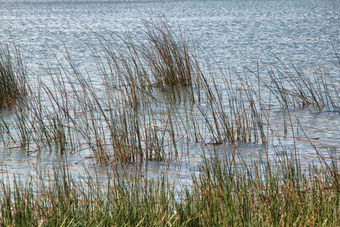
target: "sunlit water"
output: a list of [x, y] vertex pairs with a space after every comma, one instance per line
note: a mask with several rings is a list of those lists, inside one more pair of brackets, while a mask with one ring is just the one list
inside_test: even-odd
[[[209, 61], [218, 63], [220, 67], [227, 69], [232, 66], [241, 71], [243, 67], [256, 68], [257, 61], [268, 62], [275, 61], [276, 57], [286, 63], [293, 62], [306, 73], [311, 72], [319, 65], [329, 68], [338, 89], [340, 85], [340, 75], [332, 63], [335, 59], [335, 52], [340, 53], [340, 1], [332, 0], [285, 0], [197, 1], [128, 1], [32, 1], [0, 0], [0, 42], [11, 40], [20, 46], [30, 74], [36, 75], [48, 84], [50, 79], [43, 69], [46, 61], [54, 63], [57, 59], [62, 61], [61, 57], [64, 52], [64, 43], [71, 55], [77, 57], [72, 59], [79, 67], [85, 67], [96, 82], [96, 71], [90, 58], [91, 52], [81, 40], [97, 42], [94, 34], [113, 32], [120, 34], [129, 30], [139, 33], [145, 20], [153, 20], [166, 19], [176, 31], [180, 28], [185, 35], [201, 44], [212, 57]], [[306, 164], [317, 162], [318, 158], [311, 146], [311, 141], [326, 155], [340, 148], [340, 117], [338, 113], [317, 113], [307, 110], [297, 110], [292, 113], [293, 126], [298, 120], [311, 140], [306, 139], [303, 132], [296, 129], [294, 139], [290, 131], [281, 141], [282, 145], [276, 141], [271, 146], [283, 147], [289, 151], [298, 146], [301, 152], [299, 158]], [[176, 165], [150, 162], [148, 166], [150, 175], [158, 176], [158, 173], [166, 173], [169, 178], [185, 183], [190, 181], [192, 174], [196, 174], [204, 152], [214, 152], [218, 155], [229, 156], [236, 148], [225, 144], [221, 145], [191, 144], [189, 148], [190, 154], [182, 154]], [[28, 156], [19, 149], [6, 150], [0, 147], [0, 172], [19, 175], [24, 177], [34, 173], [35, 166], [40, 165], [51, 167], [61, 158], [56, 154], [32, 154]], [[249, 160], [259, 160], [264, 158], [264, 146], [255, 144], [240, 144], [236, 150]], [[91, 161], [84, 159], [88, 154], [79, 153], [68, 156], [69, 168], [75, 172], [82, 172], [82, 165], [91, 166]], [[282, 127], [283, 119], [288, 118], [286, 113], [279, 108], [270, 112], [274, 130]], [[277, 149], [269, 149], [271, 158], [277, 155]], [[0, 115], [5, 119], [11, 119], [10, 113], [5, 112]], [[105, 175], [105, 169], [100, 169], [99, 173]], [[138, 168], [138, 164], [128, 167]]]

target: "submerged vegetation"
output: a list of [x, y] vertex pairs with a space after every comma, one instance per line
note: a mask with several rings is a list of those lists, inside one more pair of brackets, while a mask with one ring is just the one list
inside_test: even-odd
[[[0, 197], [0, 225], [123, 225], [145, 226], [156, 225], [201, 226], [220, 225], [315, 225], [336, 226], [340, 225], [340, 189], [338, 157], [325, 157], [312, 142], [298, 121], [295, 126], [291, 113], [298, 107], [312, 110], [339, 112], [339, 89], [324, 69], [316, 72], [313, 80], [295, 67], [268, 65], [264, 74], [258, 65], [255, 71], [245, 70], [244, 74], [234, 71], [210, 71], [208, 65], [197, 57], [205, 53], [194, 42], [185, 39], [183, 34], [178, 35], [164, 22], [159, 24], [146, 24], [143, 35], [139, 38], [130, 33], [125, 36], [97, 34], [100, 46], [83, 41], [92, 52], [98, 75], [94, 78], [88, 70], [79, 68], [66, 49], [65, 58], [67, 65], [47, 63], [46, 72], [49, 84], [38, 78], [29, 86], [17, 51], [14, 62], [7, 47], [1, 53], [1, 86], [5, 85], [7, 90], [0, 89], [0, 108], [10, 108], [12, 120], [0, 119], [1, 145], [6, 148], [20, 148], [27, 156], [44, 153], [54, 153], [66, 159], [69, 154], [81, 153], [95, 163], [97, 167], [108, 166], [110, 170], [105, 183], [90, 175], [79, 179], [69, 173], [65, 162], [61, 168], [55, 167], [54, 173], [43, 173], [37, 170], [37, 176], [26, 182], [16, 179], [10, 185], [1, 180]], [[190, 144], [200, 144], [202, 160], [198, 175], [192, 175], [192, 185], [173, 185], [166, 177], [156, 180], [147, 179], [148, 162], [173, 163], [190, 152]], [[296, 144], [296, 127], [302, 132], [320, 161], [302, 169], [298, 156], [299, 150]], [[246, 163], [238, 152], [238, 144], [260, 144], [263, 148], [264, 160]], [[288, 113], [277, 130], [271, 123], [271, 107], [275, 104]], [[128, 174], [117, 167], [130, 164], [138, 166], [134, 173]], [[289, 135], [294, 142], [293, 148], [286, 148], [281, 139]], [[217, 155], [217, 147], [227, 143], [232, 149]], [[11, 105], [25, 94], [28, 99], [20, 105]], [[270, 147], [275, 150], [275, 163], [269, 156]], [[275, 140], [279, 141], [274, 145], [270, 143]], [[7, 178], [4, 172], [2, 179]]]

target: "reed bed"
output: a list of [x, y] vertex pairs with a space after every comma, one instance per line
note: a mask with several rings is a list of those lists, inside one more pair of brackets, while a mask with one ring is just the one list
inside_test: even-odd
[[[261, 116], [253, 104], [252, 97], [243, 97], [243, 87], [235, 89], [227, 75], [222, 75], [222, 82], [219, 86], [209, 80], [216, 75], [205, 75], [195, 54], [189, 51], [189, 42], [184, 39], [182, 35], [178, 38], [169, 26], [164, 21], [161, 25], [153, 24], [145, 24], [145, 40], [134, 37], [129, 33], [123, 38], [115, 35], [97, 36], [101, 45], [97, 47], [87, 43], [93, 54], [102, 86], [95, 86], [88, 71], [79, 69], [66, 49], [65, 56], [66, 65], [52, 65], [47, 62], [46, 73], [49, 77], [49, 85], [38, 79], [29, 90], [29, 101], [24, 105], [13, 108], [14, 124], [2, 121], [0, 125], [7, 136], [3, 141], [6, 147], [22, 147], [28, 154], [39, 152], [76, 153], [84, 150], [98, 163], [106, 165], [117, 161], [126, 163], [152, 160], [163, 161], [174, 159], [188, 148], [177, 142], [185, 140], [206, 144], [265, 142], [257, 116]], [[227, 98], [222, 95], [222, 90], [229, 90]], [[8, 130], [13, 127], [17, 130]]]
[[[291, 68], [268, 65], [267, 79], [259, 69], [259, 64], [256, 71], [247, 71], [242, 75], [235, 71], [225, 72], [221, 71], [213, 72], [201, 69], [206, 64], [198, 59], [200, 49], [193, 52], [188, 50], [195, 45], [185, 39], [182, 34], [178, 36], [164, 21], [160, 25], [146, 23], [143, 37], [136, 37], [130, 32], [121, 37], [115, 34], [97, 35], [99, 46], [83, 41], [92, 52], [97, 73], [95, 85], [90, 71], [78, 68], [66, 48], [64, 57], [67, 64], [54, 65], [47, 63], [46, 72], [50, 79], [48, 84], [39, 79], [33, 82], [34, 86], [28, 86], [19, 55], [17, 61], [20, 67], [14, 68], [7, 48], [7, 67], [12, 79], [17, 86], [9, 86], [13, 91], [13, 97], [19, 98], [25, 92], [29, 98], [27, 102], [12, 108], [14, 121], [10, 122], [2, 120], [0, 126], [3, 132], [2, 141], [5, 147], [16, 147], [23, 148], [27, 154], [38, 152], [74, 153], [84, 151], [98, 163], [106, 165], [117, 161], [126, 163], [152, 160], [165, 161], [170, 158], [175, 160], [179, 153], [189, 152], [184, 144], [193, 142], [208, 145], [247, 143], [255, 143], [267, 145], [271, 137], [270, 106], [277, 101], [285, 109], [313, 106], [319, 110], [325, 109], [337, 111], [339, 102], [338, 89], [332, 81], [325, 77], [312, 81], [295, 67]], [[262, 97], [266, 91], [269, 100]], [[14, 98], [7, 98], [6, 105]]]

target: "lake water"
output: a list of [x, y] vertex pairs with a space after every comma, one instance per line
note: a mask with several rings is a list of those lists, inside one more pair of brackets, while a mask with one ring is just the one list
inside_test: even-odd
[[[286, 63], [293, 62], [307, 74], [313, 72], [317, 66], [328, 67], [338, 92], [340, 85], [340, 71], [334, 66], [335, 52], [340, 53], [340, 0], [265, 0], [185, 1], [156, 0], [144, 1], [123, 0], [115, 1], [67, 1], [63, 0], [39, 1], [0, 0], [0, 42], [11, 41], [19, 45], [30, 74], [37, 76], [48, 84], [49, 78], [44, 71], [45, 61], [54, 62], [65, 52], [63, 47], [65, 43], [77, 66], [86, 67], [95, 81], [96, 71], [90, 59], [91, 52], [81, 40], [86, 40], [96, 43], [95, 34], [110, 32], [121, 34], [129, 30], [138, 34], [142, 29], [144, 21], [165, 19], [177, 31], [181, 29], [185, 36], [197, 40], [213, 58], [207, 61], [217, 63], [223, 70], [232, 67], [240, 71], [245, 67], [256, 69], [256, 61], [267, 62], [276, 61], [276, 57]], [[329, 112], [317, 113], [307, 110], [297, 110], [292, 113], [294, 119], [298, 119], [314, 142], [326, 155], [330, 147], [340, 149], [340, 117], [338, 113]], [[2, 166], [0, 171], [27, 176], [37, 163], [52, 167], [58, 157], [50, 154], [28, 156], [19, 149], [6, 150], [0, 146], [0, 162]], [[150, 171], [156, 174], [166, 169], [168, 175], [176, 179], [189, 180], [193, 171], [197, 171], [197, 166], [200, 162], [201, 146], [192, 144], [190, 148], [193, 152], [184, 157], [181, 167], [169, 166], [155, 162], [149, 163]], [[299, 157], [306, 163], [317, 161], [317, 156], [306, 139], [295, 141], [289, 138], [281, 141], [288, 148], [297, 143], [303, 152]], [[264, 149], [260, 144], [240, 145], [239, 151], [246, 156], [257, 157]], [[79, 163], [85, 155], [75, 154], [69, 157], [70, 167], [75, 171], [83, 167]], [[282, 110], [277, 106], [271, 114], [274, 121], [281, 122]], [[234, 149], [228, 145], [222, 145], [215, 149], [222, 153]], [[10, 117], [10, 113], [0, 113], [5, 120]]]

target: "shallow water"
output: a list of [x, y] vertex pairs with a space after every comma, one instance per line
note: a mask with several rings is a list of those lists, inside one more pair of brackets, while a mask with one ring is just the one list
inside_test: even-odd
[[[257, 1], [249, 0], [235, 1], [124, 1], [32, 1], [0, 0], [0, 41], [12, 41], [21, 47], [29, 73], [38, 77], [48, 84], [50, 79], [45, 70], [45, 62], [55, 63], [58, 58], [63, 64], [64, 43], [71, 55], [74, 62], [81, 68], [86, 67], [94, 82], [99, 81], [98, 74], [91, 58], [91, 52], [82, 41], [98, 42], [94, 34], [110, 32], [121, 34], [128, 30], [139, 33], [145, 20], [153, 20], [166, 19], [177, 32], [180, 28], [184, 34], [200, 43], [212, 57], [207, 60], [213, 64], [212, 70], [217, 70], [216, 63], [221, 67], [226, 69], [232, 66], [241, 72], [244, 66], [256, 70], [256, 62], [277, 62], [276, 57], [287, 64], [291, 61], [307, 74], [313, 72], [318, 65], [329, 69], [336, 87], [340, 88], [340, 72], [334, 67], [335, 51], [340, 52], [340, 2], [335, 0], [304, 0], [300, 1], [266, 0]], [[297, 147], [302, 151], [299, 157], [306, 165], [319, 161], [309, 141], [317, 146], [324, 155], [328, 156], [331, 148], [340, 149], [340, 115], [336, 113], [317, 113], [307, 110], [295, 110], [292, 114], [293, 126], [298, 120], [311, 140], [306, 140], [302, 131], [295, 125], [295, 141], [290, 130], [284, 137], [280, 135], [282, 144], [276, 141], [271, 145], [270, 156], [274, 157], [282, 147], [290, 151]], [[235, 147], [225, 144], [216, 146], [201, 144], [190, 144], [190, 154], [183, 154], [179, 165], [168, 165], [152, 162], [149, 165], [151, 175], [164, 172], [171, 178], [180, 179], [183, 183], [189, 180], [192, 174], [198, 171], [197, 167], [200, 163], [202, 152], [212, 150], [223, 155], [231, 154]], [[0, 171], [25, 176], [34, 170], [34, 164], [42, 164], [51, 168], [61, 158], [56, 155], [42, 155], [32, 154], [28, 156], [18, 149], [7, 150], [0, 146], [0, 162], [2, 166]], [[263, 158], [264, 146], [255, 144], [240, 144], [237, 149], [249, 162]], [[272, 129], [282, 133], [283, 122], [288, 119], [287, 114], [277, 106], [269, 114], [273, 122]], [[89, 166], [91, 161], [85, 160], [89, 153], [69, 155], [68, 159], [72, 171], [82, 173], [82, 162]], [[1, 113], [4, 119], [11, 119], [10, 113]]]

